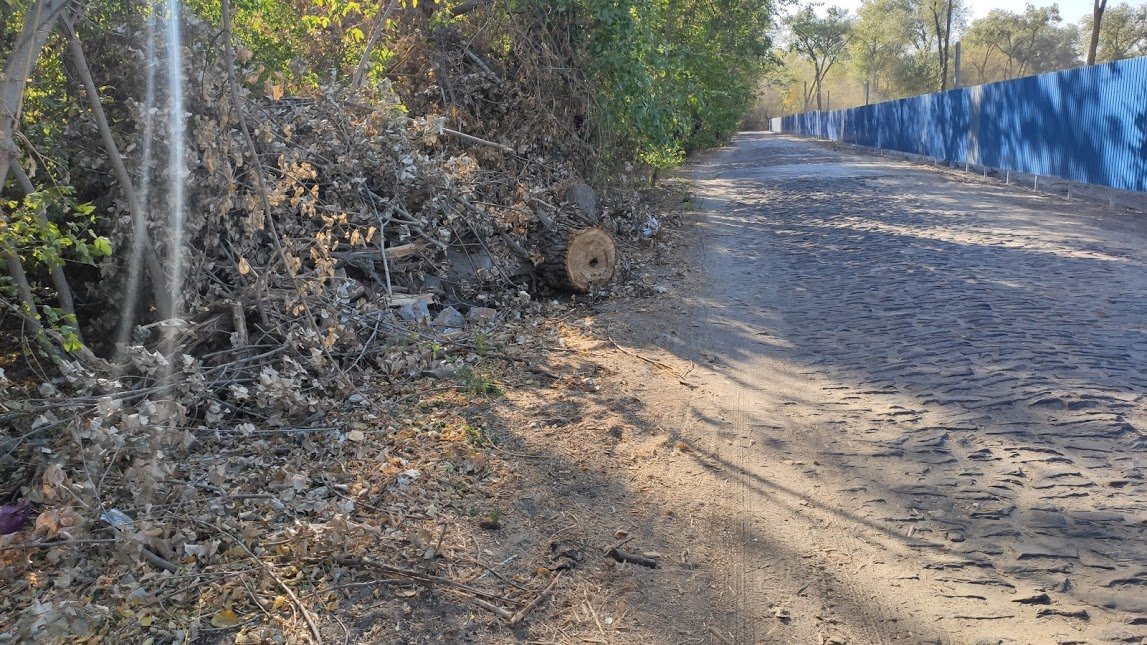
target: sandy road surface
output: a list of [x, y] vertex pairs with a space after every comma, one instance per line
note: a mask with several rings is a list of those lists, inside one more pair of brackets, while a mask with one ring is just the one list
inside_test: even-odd
[[609, 312], [617, 342], [689, 375], [676, 388], [664, 370], [636, 361], [621, 377], [674, 443], [672, 459], [651, 462], [649, 480], [689, 526], [667, 536], [703, 554], [709, 576], [695, 593], [649, 590], [646, 599], [671, 621], [685, 596], [708, 642], [892, 642], [997, 643], [1143, 642], [1147, 629], [1147, 217], [973, 181], [927, 168], [833, 151], [825, 146], [774, 135], [748, 133], [693, 167], [697, 211], [691, 256], [699, 271], [649, 308]]

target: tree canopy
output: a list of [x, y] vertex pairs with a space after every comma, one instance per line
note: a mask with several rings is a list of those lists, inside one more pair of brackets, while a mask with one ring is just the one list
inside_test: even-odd
[[1102, 6], [1070, 23], [1055, 4], [1040, 7], [1028, 2], [1021, 12], [997, 8], [974, 20], [965, 0], [862, 0], [855, 14], [814, 2], [791, 8], [781, 21], [780, 44], [775, 56], [782, 66], [769, 70], [758, 87], [760, 97], [750, 120], [757, 126], [761, 118], [826, 106], [815, 95], [831, 92], [833, 107], [848, 106], [942, 90], [956, 85], [955, 46], [961, 44], [960, 85], [985, 83], [1079, 66], [1087, 58], [1095, 16], [1101, 16], [1096, 42], [1098, 63], [1147, 54], [1147, 1]]
[[819, 16], [810, 5], [785, 18], [785, 23], [788, 29], [789, 49], [810, 63], [814, 69], [813, 86], [817, 109], [822, 109], [822, 98], [821, 85], [825, 76], [847, 48], [853, 29], [853, 21], [846, 10], [836, 7], [829, 7], [824, 17]]

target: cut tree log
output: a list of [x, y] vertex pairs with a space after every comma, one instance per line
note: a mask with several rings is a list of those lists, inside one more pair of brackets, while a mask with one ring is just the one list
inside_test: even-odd
[[542, 249], [545, 259], [538, 267], [538, 273], [547, 282], [556, 288], [564, 290], [585, 293], [608, 284], [614, 276], [616, 265], [616, 245], [612, 237], [604, 230], [598, 227], [579, 229], [560, 229], [549, 232], [542, 242]]

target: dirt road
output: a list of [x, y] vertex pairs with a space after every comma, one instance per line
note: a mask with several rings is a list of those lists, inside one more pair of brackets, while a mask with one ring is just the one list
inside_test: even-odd
[[633, 471], [628, 487], [652, 496], [668, 517], [650, 529], [678, 561], [699, 563], [679, 572], [688, 582], [647, 574], [641, 602], [652, 614], [644, 637], [672, 642], [803, 643], [843, 642], [1044, 643], [1143, 642], [1147, 633], [1147, 218], [872, 156], [858, 156], [782, 136], [748, 133], [693, 167], [696, 220], [686, 234], [696, 272], [647, 276], [667, 292], [634, 311], [630, 305], [602, 316], [614, 340], [629, 353], [613, 352], [614, 385], [640, 407], [644, 430], [625, 437], [617, 449]]

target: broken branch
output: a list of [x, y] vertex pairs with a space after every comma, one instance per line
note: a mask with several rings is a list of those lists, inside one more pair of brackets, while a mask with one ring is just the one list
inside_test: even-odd
[[509, 625], [513, 626], [519, 624], [523, 620], [542, 602], [551, 594], [553, 589], [561, 577], [561, 572], [558, 572], [547, 586], [529, 603], [515, 614], [509, 621]]

